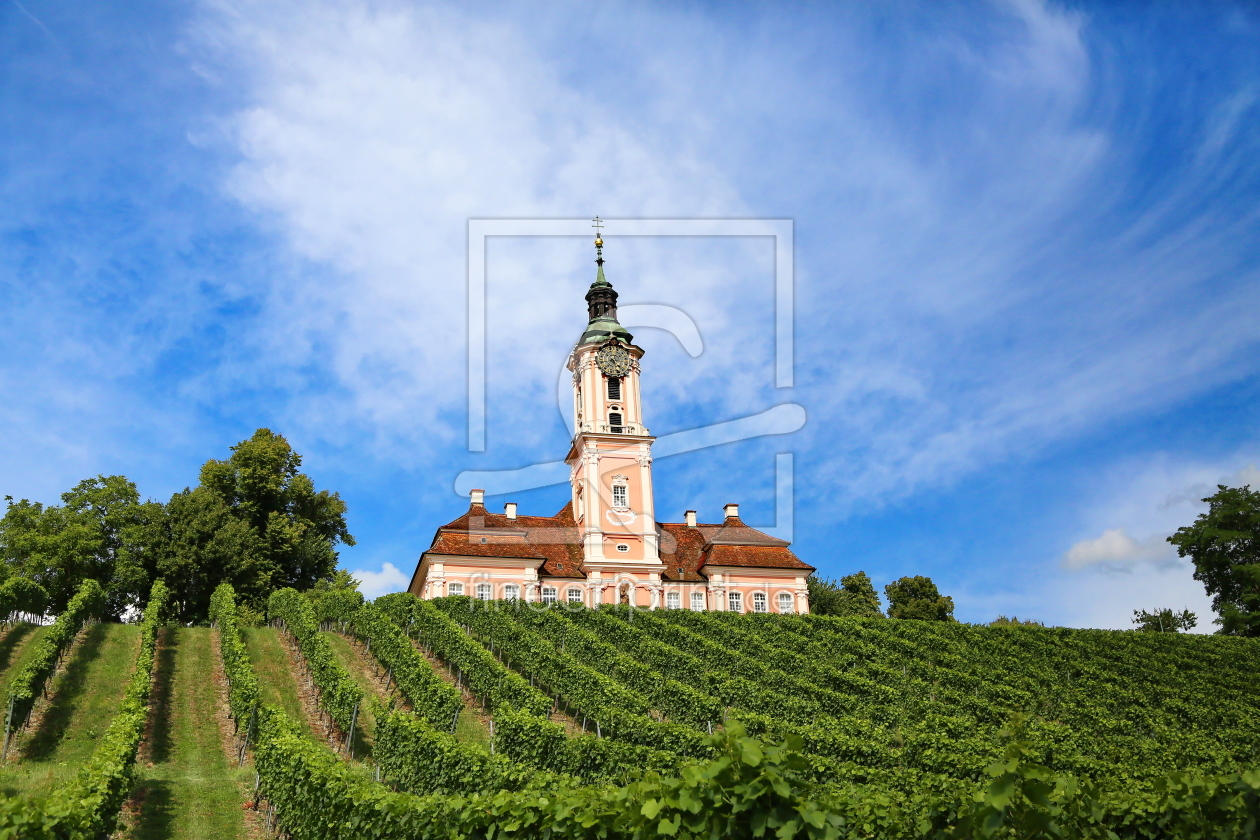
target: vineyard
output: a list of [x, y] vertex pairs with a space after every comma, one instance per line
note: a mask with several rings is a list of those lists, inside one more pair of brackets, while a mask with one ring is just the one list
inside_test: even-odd
[[42, 609], [37, 592], [0, 592], [10, 620], [0, 636], [0, 663], [7, 692], [5, 762], [0, 771], [0, 838], [292, 837], [301, 840], [440, 837], [1229, 838], [1260, 835], [1260, 642], [1240, 638], [1029, 627], [982, 627], [940, 622], [573, 607], [389, 595], [370, 603], [280, 590], [269, 597], [266, 627], [243, 627], [232, 588], [220, 585], [210, 602], [211, 629], [174, 626], [164, 585], [155, 584], [139, 626], [99, 624], [100, 588], [89, 582], [51, 626], [29, 620]]

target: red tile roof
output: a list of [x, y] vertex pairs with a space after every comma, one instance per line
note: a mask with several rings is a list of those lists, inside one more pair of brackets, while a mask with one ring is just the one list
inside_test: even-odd
[[[523, 516], [511, 520], [504, 514], [489, 514], [481, 504], [473, 504], [463, 515], [438, 529], [428, 553], [537, 560], [539, 575], [561, 577], [585, 577], [581, 539], [569, 503], [552, 517]], [[785, 568], [814, 571], [787, 548], [789, 544], [746, 525], [737, 517], [730, 517], [720, 524], [703, 524], [691, 527], [683, 523], [658, 523], [660, 557], [665, 566], [662, 575], [665, 580], [698, 582], [707, 579], [702, 571], [706, 564], [763, 568]]]

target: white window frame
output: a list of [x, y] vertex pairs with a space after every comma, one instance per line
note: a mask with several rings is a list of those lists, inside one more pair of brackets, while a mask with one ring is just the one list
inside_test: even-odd
[[727, 603], [728, 611], [742, 613], [743, 607], [742, 592], [736, 590], [732, 590], [727, 593]]
[[615, 546], [616, 551], [623, 553], [627, 553], [629, 550], [629, 545], [625, 543], [620, 543]]
[[453, 596], [460, 596], [464, 594], [464, 583], [460, 582], [449, 582], [447, 585], [447, 594]]
[[615, 508], [628, 508], [628, 487], [624, 484], [616, 484], [612, 486], [612, 506]]
[[475, 599], [486, 601], [493, 600], [493, 584], [484, 583], [476, 583], [475, 590]]
[[676, 610], [681, 609], [681, 593], [675, 591], [671, 591], [666, 593], [665, 603], [666, 609]]
[[566, 599], [569, 604], [584, 604], [584, 599], [582, 589], [579, 587], [571, 587], [566, 590]]
[[518, 584], [510, 583], [503, 585], [503, 598], [506, 600], [520, 600], [520, 587]]
[[778, 593], [778, 609], [781, 614], [795, 614], [794, 597], [791, 593], [785, 592]]
[[552, 586], [543, 586], [541, 589], [541, 601], [545, 604], [552, 604], [556, 603], [558, 596], [558, 591], [556, 587]]
[[693, 590], [690, 598], [691, 610], [696, 611], [705, 611], [705, 595], [703, 591], [699, 590]]
[[765, 592], [753, 592], [752, 596], [753, 613], [768, 613], [768, 599]]

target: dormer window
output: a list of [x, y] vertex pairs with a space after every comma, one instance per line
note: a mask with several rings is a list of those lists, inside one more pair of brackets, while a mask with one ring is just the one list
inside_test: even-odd
[[607, 394], [609, 400], [621, 400], [621, 385], [622, 379], [614, 377], [607, 380]]

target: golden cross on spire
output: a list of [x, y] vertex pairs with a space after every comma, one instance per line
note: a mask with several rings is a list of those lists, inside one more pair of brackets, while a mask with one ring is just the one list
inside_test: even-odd
[[602, 266], [603, 262], [602, 253], [602, 231], [603, 223], [597, 215], [593, 220], [592, 227], [596, 229], [596, 237], [594, 243], [597, 250], [597, 263]]

